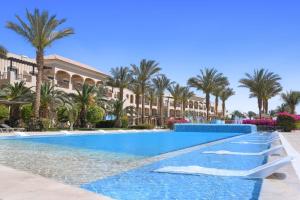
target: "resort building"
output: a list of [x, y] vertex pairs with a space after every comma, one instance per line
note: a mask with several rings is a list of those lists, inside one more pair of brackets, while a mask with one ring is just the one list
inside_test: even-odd
[[[84, 83], [92, 85], [104, 85], [109, 75], [102, 72], [95, 68], [58, 55], [45, 56], [44, 67], [44, 73], [43, 81], [51, 82], [59, 89], [68, 93], [72, 93], [76, 92], [76, 89], [80, 89]], [[35, 59], [32, 59], [25, 56], [9, 53], [6, 58], [2, 57], [0, 59], [0, 87], [6, 84], [21, 81], [26, 81], [26, 86], [34, 88], [36, 81], [36, 76], [37, 72]], [[206, 116], [206, 112], [205, 99], [200, 97], [194, 96], [189, 101], [185, 109], [185, 113], [188, 113], [189, 118], [193, 118], [195, 120], [200, 120], [201, 118]], [[178, 104], [174, 110], [174, 103], [172, 97], [167, 95], [164, 100], [164, 106], [165, 108], [164, 113], [165, 117], [181, 117], [183, 108]], [[158, 100], [154, 101], [151, 110], [149, 101], [146, 97], [145, 102], [145, 112], [146, 120], [155, 120], [156, 116], [158, 116]], [[124, 94], [125, 101], [124, 106], [127, 107], [129, 106], [136, 107], [136, 96], [131, 90], [125, 89]], [[118, 88], [107, 87], [108, 91], [105, 95], [107, 99], [117, 99], [119, 91]], [[210, 115], [213, 116], [214, 108], [212, 105]], [[139, 116], [141, 113], [141, 104], [139, 110]], [[140, 99], [140, 105], [141, 103], [141, 97]]]

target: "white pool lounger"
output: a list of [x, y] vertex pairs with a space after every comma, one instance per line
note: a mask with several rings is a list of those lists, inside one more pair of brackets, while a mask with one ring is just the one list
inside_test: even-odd
[[270, 144], [274, 142], [275, 141], [281, 140], [279, 139], [281, 138], [277, 138], [275, 139], [274, 139], [262, 142], [258, 141], [242, 141], [232, 142], [230, 143], [239, 144], [259, 144], [257, 145], [262, 144]]
[[223, 150], [215, 151], [205, 151], [201, 153], [207, 154], [211, 154], [228, 155], [238, 155], [253, 156], [270, 155], [278, 151], [284, 147], [282, 145], [278, 145], [278, 146], [273, 147], [269, 149], [259, 152], [254, 152], [256, 153], [250, 152], [236, 152]]
[[198, 166], [184, 166], [180, 167], [172, 166], [165, 167], [155, 170], [154, 171], [154, 172], [163, 173], [178, 174], [197, 175], [201, 175], [206, 174], [204, 175], [225, 176], [241, 177], [246, 178], [265, 178], [269, 176], [279, 169], [280, 168], [290, 163], [292, 159], [291, 157], [284, 157], [284, 158], [262, 165], [250, 170], [229, 170], [223, 169], [209, 168]]

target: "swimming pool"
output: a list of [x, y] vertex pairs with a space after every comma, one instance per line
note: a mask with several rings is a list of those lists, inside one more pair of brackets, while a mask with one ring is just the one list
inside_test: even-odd
[[249, 169], [260, 165], [267, 160], [264, 156], [250, 156], [202, 154], [203, 150], [227, 150], [247, 152], [257, 152], [266, 149], [269, 145], [255, 145], [235, 144], [228, 142], [224, 142], [158, 161], [153, 158], [162, 154], [210, 142], [233, 137], [229, 140], [240, 141], [250, 136], [239, 133], [209, 133], [187, 132], [171, 132], [127, 133], [115, 134], [64, 135], [58, 136], [29, 137], [0, 139], [0, 164], [42, 175], [69, 184], [75, 185], [94, 192], [103, 194], [116, 199], [215, 199], [254, 199], [258, 198], [261, 180], [251, 180], [227, 177], [207, 176], [194, 176], [154, 173], [153, 170], [164, 166], [173, 165], [177, 166], [192, 165], [230, 169]]

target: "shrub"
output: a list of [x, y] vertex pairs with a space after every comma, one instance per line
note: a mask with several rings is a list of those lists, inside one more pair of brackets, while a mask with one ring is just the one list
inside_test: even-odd
[[97, 122], [95, 126], [97, 128], [113, 128], [115, 123], [115, 121], [113, 120], [102, 120], [98, 122]]
[[25, 124], [28, 124], [33, 115], [33, 111], [32, 106], [31, 104], [27, 104], [27, 105], [22, 106], [21, 111], [21, 118]]
[[38, 120], [34, 118], [31, 118], [29, 121], [27, 129], [29, 131], [42, 131], [43, 129], [43, 124], [41, 120]]
[[42, 130], [43, 130], [47, 131], [50, 127], [50, 119], [47, 118], [44, 118], [40, 119], [40, 120], [42, 124]]
[[128, 128], [128, 116], [124, 115], [121, 119], [122, 127], [123, 128]]
[[87, 113], [87, 118], [88, 122], [92, 124], [96, 124], [98, 122], [103, 119], [104, 112], [103, 109], [98, 106], [92, 106], [88, 108]]
[[242, 123], [245, 124], [251, 124], [261, 126], [275, 126], [277, 125], [277, 121], [272, 119], [257, 119], [249, 120], [251, 119], [246, 119], [245, 121], [244, 119]]
[[284, 130], [282, 131], [289, 132], [296, 128], [296, 119], [293, 115], [289, 114], [281, 113], [282, 114], [278, 114], [277, 119], [277, 125], [283, 129]]
[[65, 107], [59, 107], [57, 110], [57, 118], [58, 122], [63, 123], [65, 123], [69, 121], [69, 118], [67, 110]]
[[138, 125], [135, 125], [129, 126], [129, 128], [134, 129], [141, 129], [139, 130], [146, 129], [153, 129], [154, 127], [154, 125], [148, 124], [142, 124]]
[[0, 105], [0, 120], [7, 119], [9, 116], [9, 111], [8, 107], [4, 105]]
[[189, 122], [185, 119], [180, 118], [176, 119], [175, 118], [172, 118], [168, 119], [167, 123], [167, 127], [170, 129], [174, 129], [174, 124], [177, 123], [187, 123]]

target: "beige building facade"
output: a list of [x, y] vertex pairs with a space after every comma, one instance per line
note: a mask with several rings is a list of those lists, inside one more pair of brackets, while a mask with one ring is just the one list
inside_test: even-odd
[[[105, 82], [109, 76], [109, 75], [102, 72], [95, 68], [58, 55], [50, 55], [45, 57], [44, 68], [44, 74], [43, 81], [47, 81], [53, 83], [57, 89], [62, 90], [68, 93], [72, 93], [76, 92], [76, 89], [80, 89], [84, 83], [91, 85], [101, 85], [105, 86]], [[37, 72], [35, 59], [27, 58], [29, 57], [9, 53], [7, 58], [0, 58], [0, 86], [5, 84], [23, 81], [26, 81], [26, 86], [34, 88], [36, 81], [36, 76]], [[189, 101], [185, 109], [185, 116], [195, 119], [199, 119], [206, 116], [206, 107], [204, 98], [194, 96]], [[180, 105], [177, 105], [175, 110], [173, 100], [171, 96], [166, 95], [164, 99], [164, 106], [165, 108], [164, 113], [165, 117], [180, 117], [183, 110]], [[151, 111], [149, 100], [145, 98], [145, 112], [146, 120], [155, 120], [155, 116], [158, 116], [158, 100], [154, 101]], [[125, 107], [131, 106], [136, 107], [136, 96], [131, 90], [125, 89], [124, 93]], [[117, 99], [119, 93], [118, 88], [113, 88], [107, 87], [106, 99]], [[211, 116], [214, 112], [214, 108], [211, 106]], [[141, 106], [140, 104], [139, 115], [141, 114]], [[141, 97], [139, 102], [141, 103]]]

